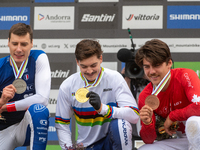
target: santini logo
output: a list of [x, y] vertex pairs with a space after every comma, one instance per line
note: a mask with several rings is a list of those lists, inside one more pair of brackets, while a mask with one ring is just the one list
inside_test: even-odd
[[113, 22], [114, 18], [115, 18], [115, 14], [111, 15], [104, 14], [98, 15], [84, 14], [81, 20], [81, 22]]
[[103, 92], [110, 91], [112, 91], [112, 88], [107, 88], [109, 89], [103, 89]]
[[130, 14], [128, 18], [126, 18], [127, 21], [131, 21], [134, 17], [135, 20], [158, 20], [160, 18], [159, 15], [154, 14], [154, 15], [138, 14], [140, 15], [136, 16], [134, 14]]
[[55, 70], [57, 71], [52, 71], [51, 73], [51, 77], [54, 78], [67, 78], [69, 74], [70, 70], [66, 71], [68, 72], [60, 70]]
[[0, 21], [27, 21], [28, 20], [28, 16], [23, 16], [20, 15], [16, 16], [2, 16], [0, 17]]
[[200, 14], [171, 14], [170, 16], [170, 20], [200, 20]]

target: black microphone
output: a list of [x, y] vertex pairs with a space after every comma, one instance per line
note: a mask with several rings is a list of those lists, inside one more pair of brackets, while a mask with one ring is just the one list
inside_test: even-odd
[[125, 48], [123, 48], [119, 50], [117, 54], [118, 61], [119, 60], [122, 62], [126, 62], [130, 60], [133, 60], [134, 58], [133, 52], [132, 51]]

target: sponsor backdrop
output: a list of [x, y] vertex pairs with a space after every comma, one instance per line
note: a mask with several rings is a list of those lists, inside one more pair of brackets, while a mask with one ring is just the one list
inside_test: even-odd
[[[117, 59], [117, 52], [122, 48], [131, 49], [131, 43], [130, 36], [127, 31], [129, 27], [137, 50], [146, 41], [155, 38], [159, 38], [167, 43], [171, 50], [174, 63], [174, 68], [181, 67], [193, 69], [199, 76], [200, 64], [200, 36], [199, 32], [200, 26], [200, 0], [8, 0], [1, 0], [0, 15], [0, 58], [9, 54], [9, 50], [7, 44], [8, 33], [11, 26], [16, 23], [21, 22], [31, 25], [34, 31], [34, 41], [33, 49], [41, 49], [45, 51], [49, 58], [51, 69], [52, 84], [48, 107], [51, 113], [48, 143], [47, 150], [59, 150], [58, 141], [54, 125], [54, 120], [58, 91], [59, 87], [63, 80], [79, 70], [76, 65], [74, 53], [76, 45], [80, 40], [87, 38], [92, 38], [97, 40], [102, 44], [104, 62], [101, 66], [116, 70], [120, 72], [124, 64]], [[15, 150], [27, 150], [30, 148], [22, 147]], [[74, 130], [76, 125], [72, 125], [72, 133]], [[75, 136], [72, 136], [73, 140], [75, 140]]]

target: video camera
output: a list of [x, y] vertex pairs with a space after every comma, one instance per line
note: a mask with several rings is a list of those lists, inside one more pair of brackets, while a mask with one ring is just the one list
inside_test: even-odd
[[119, 59], [121, 62], [125, 62], [125, 76], [126, 76], [132, 79], [141, 78], [143, 78], [144, 74], [144, 72], [143, 68], [141, 68], [136, 64], [134, 58], [135, 60], [135, 55], [137, 51], [136, 49], [135, 51], [135, 44], [133, 42], [130, 30], [128, 27], [129, 38], [130, 36], [132, 48], [130, 50], [125, 48], [120, 49], [117, 54], [118, 61]]

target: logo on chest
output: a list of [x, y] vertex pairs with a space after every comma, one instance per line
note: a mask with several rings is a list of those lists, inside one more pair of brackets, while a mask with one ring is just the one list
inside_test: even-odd
[[182, 104], [182, 101], [177, 101], [179, 102], [175, 102], [174, 105], [174, 106], [178, 106], [178, 105]]
[[23, 77], [23, 79], [27, 81], [29, 78], [29, 74], [25, 74]]
[[112, 91], [112, 88], [106, 88], [108, 89], [103, 89], [103, 92]]

